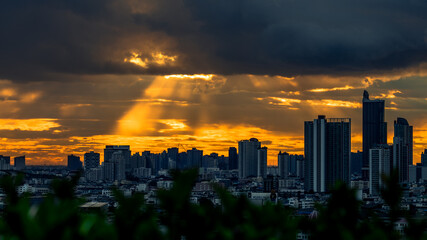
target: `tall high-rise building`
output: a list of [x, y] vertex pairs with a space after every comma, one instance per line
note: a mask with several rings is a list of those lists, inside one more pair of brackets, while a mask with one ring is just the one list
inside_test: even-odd
[[126, 178], [125, 171], [125, 163], [123, 155], [124, 154], [120, 151], [114, 151], [108, 159], [108, 161], [104, 161], [103, 165], [104, 171], [104, 180], [109, 181], [120, 181], [125, 179]]
[[427, 149], [425, 149], [423, 154], [422, 152], [421, 155], [421, 163], [423, 166], [427, 166]]
[[238, 146], [239, 151], [238, 152], [238, 160], [239, 178], [256, 177], [258, 173], [258, 147], [259, 149], [261, 147], [261, 143], [256, 138], [252, 138], [249, 140], [245, 140], [239, 141]]
[[397, 169], [399, 174], [399, 182], [408, 182], [409, 180], [409, 158], [408, 154], [409, 152], [407, 146], [404, 142], [404, 139], [400, 137], [394, 137], [393, 140], [393, 168]]
[[331, 118], [327, 120], [325, 116], [321, 115], [313, 121], [306, 121], [304, 130], [305, 132], [305, 174], [305, 191], [324, 192], [329, 191], [338, 180], [347, 183], [350, 181], [350, 168], [351, 136], [351, 120], [348, 118]]
[[131, 164], [131, 153], [129, 145], [107, 145], [104, 150], [104, 177], [106, 181], [110, 181], [121, 180], [125, 179], [125, 171], [131, 172], [131, 166], [135, 164]]
[[20, 170], [24, 169], [26, 165], [25, 160], [25, 156], [18, 156], [20, 157], [15, 157], [14, 160], [14, 166], [16, 170]]
[[362, 166], [363, 156], [363, 152], [358, 151], [356, 152], [352, 152], [351, 154], [351, 158], [350, 163], [351, 161], [350, 173], [353, 174], [361, 175], [362, 173]]
[[130, 172], [131, 170], [132, 165], [130, 161], [131, 157], [130, 145], [107, 145], [104, 150], [104, 162], [109, 162], [114, 152], [121, 152], [122, 155], [125, 162], [125, 169]]
[[305, 159], [303, 155], [299, 155], [303, 157], [297, 158], [297, 164], [296, 177], [300, 178], [304, 178], [304, 166], [305, 160], [303, 159]]
[[278, 157], [278, 174], [280, 177], [281, 178], [286, 178], [289, 176], [290, 170], [290, 166], [289, 168], [290, 162], [290, 157], [289, 153], [285, 152], [279, 152]]
[[69, 155], [67, 159], [67, 167], [68, 169], [73, 171], [77, 170], [81, 170], [82, 168], [82, 162], [80, 161], [80, 157], [73, 155]]
[[382, 176], [384, 175], [389, 176], [392, 167], [391, 164], [391, 158], [392, 154], [391, 147], [386, 144], [374, 146], [369, 150], [369, 166], [370, 164], [369, 173], [369, 193], [374, 196], [380, 195], [380, 191], [383, 186]]
[[257, 149], [257, 171], [257, 177], [262, 178], [266, 178], [267, 174], [267, 147], [261, 147]]
[[188, 161], [187, 163], [188, 159], [187, 152], [182, 152], [178, 154], [178, 158], [177, 167], [179, 169], [184, 169], [188, 167]]
[[126, 178], [125, 173], [125, 167], [126, 169], [125, 160], [123, 154], [121, 151], [117, 151], [113, 153], [110, 159], [110, 160], [114, 165], [114, 180], [116, 180], [120, 181], [125, 179]]
[[188, 163], [190, 168], [198, 168], [202, 167], [202, 164], [203, 150], [198, 150], [195, 148], [190, 149], [192, 150], [187, 150], [187, 159], [188, 157], [187, 163]]
[[404, 155], [408, 157], [408, 161], [409, 165], [413, 165], [413, 126], [410, 126], [408, 122], [405, 118], [396, 118], [398, 119], [394, 121], [394, 137], [398, 137], [402, 139], [402, 143], [405, 149], [405, 151], [407, 151]]
[[93, 151], [91, 151], [89, 152], [84, 154], [84, 166], [85, 170], [91, 169], [99, 167], [100, 163], [100, 154]]
[[0, 170], [9, 170], [10, 168], [10, 156], [6, 156], [0, 155]]
[[238, 169], [238, 156], [237, 149], [234, 147], [230, 147], [229, 150], [229, 159], [228, 157], [229, 163], [229, 169], [231, 170]]
[[159, 159], [159, 170], [162, 169], [167, 169], [165, 170], [169, 169], [169, 159], [168, 154], [165, 150], [160, 154]]
[[180, 150], [176, 147], [172, 147], [174, 148], [169, 148], [167, 149], [168, 163], [168, 167], [169, 169], [173, 169], [176, 168], [177, 164], [178, 157], [179, 151]]
[[363, 161], [362, 174], [364, 179], [368, 179], [369, 171], [369, 149], [375, 145], [382, 144], [387, 144], [387, 124], [385, 121], [385, 101], [377, 99], [373, 100], [369, 100], [369, 94], [365, 89], [363, 96]]

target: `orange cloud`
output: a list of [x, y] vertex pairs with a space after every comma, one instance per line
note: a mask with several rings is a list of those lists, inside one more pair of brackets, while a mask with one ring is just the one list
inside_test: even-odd
[[162, 129], [158, 131], [160, 132], [164, 132], [177, 131], [177, 130], [181, 131], [186, 129], [189, 127], [184, 123], [185, 121], [186, 120], [174, 119], [161, 119], [163, 120], [158, 120], [158, 122], [162, 123], [168, 126], [170, 128], [168, 129]]
[[344, 86], [346, 87], [342, 87], [328, 88], [318, 88], [309, 90], [307, 91], [314, 92], [326, 92], [330, 91], [347, 90], [356, 88], [348, 85]]
[[177, 58], [177, 56], [169, 56], [165, 54], [158, 52], [152, 53], [151, 52], [150, 57], [143, 57], [142, 54], [135, 52], [137, 51], [132, 51], [130, 57], [124, 59], [124, 62], [127, 62], [132, 63], [143, 68], [148, 68], [150, 64], [165, 65], [175, 62]]
[[164, 78], [167, 79], [173, 78], [178, 79], [199, 79], [208, 80], [212, 80], [212, 78], [216, 75], [210, 74], [195, 74], [191, 75], [183, 74], [175, 74], [173, 75], [165, 75]]
[[295, 103], [299, 103], [302, 101], [299, 99], [284, 98], [276, 97], [269, 97], [265, 98], [258, 98], [256, 99], [260, 101], [267, 100], [271, 100], [273, 101], [268, 101], [268, 104], [274, 105], [287, 106], [291, 106]]
[[44, 119], [40, 118], [42, 119], [0, 119], [0, 130], [11, 130], [32, 131], [45, 131], [49, 130], [53, 128], [56, 128], [61, 126], [60, 124], [56, 122], [59, 119]]
[[21, 96], [21, 101], [24, 103], [31, 103], [35, 101], [41, 97], [39, 96], [43, 95], [39, 92], [30, 92], [32, 93], [23, 94], [22, 98]]
[[384, 94], [385, 93], [381, 94], [380, 98], [396, 98], [395, 94], [398, 93], [402, 93], [401, 91], [397, 90], [389, 90], [388, 93]]
[[8, 98], [16, 95], [16, 90], [15, 90], [11, 88], [3, 88], [5, 89], [1, 89], [0, 92], [0, 97], [6, 98], [6, 99]]
[[361, 108], [362, 106], [363, 105], [359, 102], [355, 102], [338, 100], [327, 99], [323, 99], [321, 100], [307, 100], [305, 101], [311, 105], [318, 106], [336, 107], [353, 108]]

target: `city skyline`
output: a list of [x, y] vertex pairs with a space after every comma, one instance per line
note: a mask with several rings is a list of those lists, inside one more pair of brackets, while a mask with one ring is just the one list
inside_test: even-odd
[[[122, 144], [122, 142], [117, 142], [117, 144], [122, 145], [131, 145], [133, 152], [137, 152], [150, 151], [154, 153], [160, 153], [167, 149], [161, 146], [178, 147], [182, 153], [184, 150], [193, 148], [190, 146], [186, 145], [186, 147], [181, 143], [175, 143], [175, 145], [166, 143], [165, 145], [161, 145], [153, 148], [154, 149], [146, 148], [138, 148], [138, 143], [136, 144], [137, 148], [133, 147], [134, 144]], [[90, 148], [86, 151], [77, 152], [67, 152], [63, 153], [64, 157], [64, 161], [54, 163], [50, 161], [42, 162], [41, 165], [66, 165], [66, 159], [68, 155], [72, 154], [77, 155], [82, 157], [87, 152], [94, 151], [98, 151], [101, 155], [102, 162], [104, 158], [102, 151], [106, 145], [113, 145], [107, 142], [106, 144], [103, 144], [96, 147]], [[284, 151], [288, 152], [292, 154], [303, 154], [303, 147], [301, 152], [299, 149], [301, 148], [296, 149], [288, 148], [273, 148], [271, 152], [271, 149], [268, 154], [268, 165], [277, 165], [277, 161], [276, 159], [277, 155], [280, 151]], [[230, 147], [237, 147], [237, 143], [241, 141], [242, 139], [233, 145], [230, 141], [226, 141], [222, 146], [223, 150], [216, 149], [216, 151], [206, 151], [206, 155], [213, 153], [218, 153], [221, 155], [226, 155]], [[361, 136], [357, 134], [352, 133], [352, 142], [354, 141], [356, 135], [356, 144], [360, 146], [360, 148], [355, 148], [353, 142], [352, 145], [352, 152], [356, 152], [361, 150]], [[389, 144], [393, 144], [394, 130], [389, 127], [387, 129], [388, 134], [387, 141]], [[420, 154], [418, 154], [418, 151], [414, 150], [413, 154], [414, 154], [415, 163], [421, 162], [421, 153], [424, 149], [422, 146], [420, 149]], [[274, 142], [269, 140], [264, 141], [260, 139], [261, 143], [267, 146], [275, 146]], [[36, 165], [41, 163], [32, 163], [31, 157], [27, 157], [27, 161], [30, 160], [29, 164]], [[127, 143], [132, 140], [135, 138], [130, 138], [131, 140], [126, 140], [123, 142]], [[256, 128], [253, 128], [255, 133], [260, 130]], [[209, 145], [204, 145], [208, 149], [212, 149]], [[18, 152], [16, 156], [22, 155], [26, 155]], [[386, 108], [386, 112], [391, 109]], [[417, 131], [415, 125], [415, 132]], [[201, 150], [206, 149], [202, 147]], [[264, 135], [257, 135], [260, 136], [266, 136]], [[400, 117], [396, 118], [400, 120]], [[3, 151], [3, 155], [6, 155]], [[268, 136], [267, 134], [267, 139], [269, 139]], [[365, 96], [362, 98], [365, 99]], [[360, 137], [360, 140], [357, 139]], [[126, 139], [126, 135], [124, 138]]]
[[269, 162], [273, 161], [279, 150], [301, 155], [303, 151], [303, 122], [324, 114], [329, 116], [352, 119], [352, 151], [362, 150], [362, 91], [367, 90], [373, 99], [385, 99], [385, 120], [388, 124], [388, 143], [392, 142], [393, 130], [391, 126], [398, 117], [405, 118], [414, 128], [414, 163], [420, 162], [420, 154], [427, 146], [427, 40], [426, 2], [419, 1], [415, 3], [367, 1], [346, 3], [336, 0], [302, 2], [285, 0], [271, 2], [253, 1], [222, 1], [218, 2], [129, 0], [90, 2], [79, 0], [72, 3], [60, 0], [53, 2], [7, 2], [2, 5], [0, 28], [5, 33], [0, 42], [0, 154], [14, 156], [26, 155], [29, 164], [65, 164], [67, 155], [94, 151], [101, 152], [104, 145], [131, 145], [135, 151], [151, 150], [156, 153], [171, 147], [183, 146], [226, 155], [227, 149], [243, 139], [257, 138], [268, 148]]

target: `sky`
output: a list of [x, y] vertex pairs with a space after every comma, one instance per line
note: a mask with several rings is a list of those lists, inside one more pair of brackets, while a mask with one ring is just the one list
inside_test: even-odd
[[268, 148], [268, 164], [276, 164], [278, 151], [303, 154], [303, 122], [313, 120], [320, 114], [330, 118], [350, 117], [352, 122], [352, 151], [362, 150], [362, 102], [363, 90], [367, 90], [372, 98], [385, 99], [389, 143], [393, 136], [393, 121], [398, 117], [406, 118], [414, 128], [414, 162], [420, 162], [420, 152], [427, 147], [427, 3], [423, 0], [363, 0], [359, 1], [339, 0], [273, 0], [269, 1], [253, 0], [77, 0], [73, 1], [55, 0], [32, 1], [31, 0], [2, 1], [0, 10], [0, 154], [14, 157], [26, 154], [27, 164], [66, 164], [66, 155], [73, 154], [81, 156], [92, 149], [101, 153], [105, 145], [130, 145], [133, 152], [148, 150], [160, 152], [169, 147], [180, 147], [180, 151], [194, 147], [204, 150], [204, 154], [215, 152], [226, 155], [229, 147], [236, 147], [239, 140], [256, 137]]

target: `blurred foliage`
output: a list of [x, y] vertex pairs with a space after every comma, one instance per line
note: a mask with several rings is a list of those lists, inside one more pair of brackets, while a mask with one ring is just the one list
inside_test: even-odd
[[52, 193], [47, 195], [39, 204], [31, 204], [31, 196], [27, 194], [19, 195], [16, 188], [23, 184], [23, 176], [5, 176], [0, 179], [0, 186], [5, 194], [3, 201], [5, 205], [0, 218], [0, 239], [175, 239], [268, 239], [296, 239], [298, 233], [309, 234], [310, 239], [402, 239], [403, 237], [394, 227], [396, 222], [405, 218], [409, 225], [405, 230], [405, 239], [427, 239], [425, 231], [427, 226], [425, 221], [414, 219], [408, 213], [401, 210], [400, 205], [402, 193], [396, 172], [384, 180], [387, 187], [382, 190], [382, 198], [390, 209], [385, 216], [380, 216], [370, 209], [364, 209], [356, 197], [355, 190], [349, 188], [344, 184], [338, 183], [332, 192], [327, 204], [323, 206], [316, 206], [316, 213], [309, 216], [296, 215], [296, 209], [285, 207], [281, 204], [268, 203], [262, 206], [253, 205], [245, 196], [235, 197], [219, 186], [215, 186], [215, 191], [222, 205], [215, 205], [207, 198], [201, 198], [198, 203], [191, 203], [191, 191], [197, 178], [197, 170], [181, 172], [171, 172], [175, 183], [170, 190], [158, 190], [157, 195], [159, 202], [158, 206], [146, 204], [142, 194], [136, 193], [126, 198], [120, 190], [112, 189], [118, 206], [110, 212], [96, 211], [86, 212], [79, 207], [85, 202], [74, 195], [79, 176], [68, 179], [55, 180], [52, 184]]

